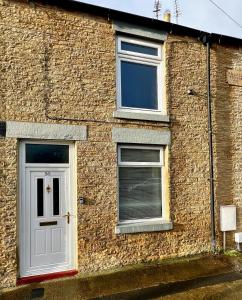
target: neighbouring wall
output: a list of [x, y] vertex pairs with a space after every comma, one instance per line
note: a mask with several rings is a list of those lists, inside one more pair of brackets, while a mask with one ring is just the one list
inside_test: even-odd
[[[213, 103], [214, 117], [213, 115], [214, 123], [215, 160], [216, 179], [215, 186], [215, 197], [217, 201], [217, 212], [219, 209], [219, 205], [235, 204], [237, 208], [237, 231], [242, 231], [242, 197], [242, 178], [241, 174], [242, 152], [241, 143], [242, 145], [242, 86], [239, 86], [228, 84], [227, 79], [227, 70], [235, 70], [242, 71], [242, 52], [241, 48], [230, 46], [222, 46], [214, 45], [214, 50], [216, 54], [216, 72], [213, 77], [214, 94]], [[230, 247], [235, 247], [234, 236], [234, 232], [229, 232], [227, 235], [227, 242]]]

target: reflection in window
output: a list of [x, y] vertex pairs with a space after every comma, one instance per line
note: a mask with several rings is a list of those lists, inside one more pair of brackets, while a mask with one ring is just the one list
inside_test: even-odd
[[157, 88], [157, 66], [148, 65], [144, 64], [125, 61], [121, 61], [121, 98], [122, 106], [134, 108], [153, 109], [155, 110], [158, 109]]
[[122, 41], [121, 44], [121, 49], [127, 51], [140, 53], [148, 55], [157, 56], [158, 56], [158, 48], [155, 48], [147, 46], [131, 43]]
[[160, 162], [160, 150], [142, 149], [123, 148], [121, 148], [121, 161], [126, 162]]

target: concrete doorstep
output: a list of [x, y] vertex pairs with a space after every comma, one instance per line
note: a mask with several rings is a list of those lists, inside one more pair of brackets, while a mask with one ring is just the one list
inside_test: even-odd
[[[85, 276], [78, 275], [74, 277], [49, 281], [21, 286], [14, 288], [1, 290], [0, 300], [10, 300], [49, 299], [53, 300], [58, 299], [66, 299], [70, 300], [85, 299], [152, 299], [182, 299], [206, 299], [204, 298], [189, 298], [189, 290], [194, 289], [204, 289], [204, 287], [215, 286], [231, 282], [231, 284], [242, 282], [242, 275], [240, 272], [242, 259], [239, 257], [227, 257], [220, 255], [213, 256], [207, 255], [161, 261], [155, 263], [135, 265], [93, 274]], [[179, 297], [169, 298], [179, 293]], [[185, 298], [181, 297], [185, 291]]]

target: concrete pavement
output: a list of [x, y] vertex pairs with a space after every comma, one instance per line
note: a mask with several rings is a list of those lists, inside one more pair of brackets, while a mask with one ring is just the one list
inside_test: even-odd
[[[202, 255], [192, 257], [166, 260], [162, 260], [154, 263], [135, 265], [93, 274], [83, 274], [68, 278], [48, 281], [21, 286], [14, 288], [1, 290], [0, 300], [27, 300], [32, 299], [55, 300], [59, 299], [63, 300], [106, 299], [116, 299], [120, 300], [125, 299], [167, 299], [172, 300], [187, 299], [218, 299], [208, 297], [219, 295], [220, 299], [237, 299], [237, 294], [240, 295], [242, 288], [242, 273], [240, 273], [242, 263], [242, 257], [228, 257], [221, 255]], [[222, 298], [221, 291], [225, 297], [229, 297], [229, 293], [235, 298]], [[241, 295], [239, 299], [242, 299]]]

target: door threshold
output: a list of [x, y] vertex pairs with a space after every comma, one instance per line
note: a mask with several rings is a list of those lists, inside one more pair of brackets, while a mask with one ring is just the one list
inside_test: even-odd
[[64, 277], [73, 276], [77, 274], [79, 272], [76, 270], [69, 270], [67, 271], [52, 273], [38, 275], [30, 276], [19, 278], [17, 280], [17, 285], [21, 285], [33, 283], [36, 283], [49, 280], [56, 279]]

